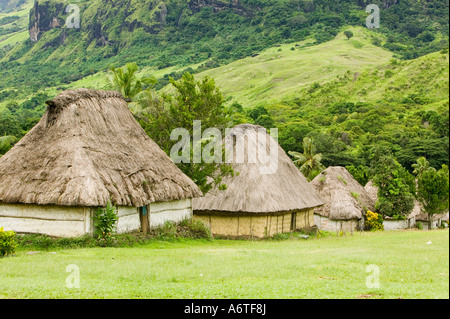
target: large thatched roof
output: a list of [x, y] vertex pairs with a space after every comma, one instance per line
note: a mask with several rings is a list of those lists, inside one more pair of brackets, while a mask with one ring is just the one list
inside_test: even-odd
[[109, 199], [119, 205], [139, 207], [153, 202], [168, 201], [194, 197], [203, 195], [198, 188], [147, 135], [134, 118], [120, 93], [81, 89], [74, 91], [65, 91], [48, 103], [48, 109], [38, 124], [18, 143], [0, 159], [0, 203], [49, 204], [69, 206], [105, 206]]
[[[372, 180], [370, 180], [364, 187], [367, 192], [372, 199], [374, 203], [376, 203], [378, 199], [378, 186], [374, 185]], [[409, 215], [408, 218], [412, 218], [417, 216], [421, 214], [422, 212], [422, 207], [419, 201], [415, 200], [413, 209]], [[389, 219], [389, 216], [384, 218]]]
[[[233, 149], [233, 154], [228, 153], [227, 162], [231, 164], [236, 173], [235, 177], [226, 177], [223, 181], [227, 186], [226, 190], [211, 189], [204, 197], [193, 199], [193, 208], [195, 213], [244, 213], [248, 214], [263, 213], [271, 213], [295, 211], [314, 207], [324, 204], [320, 198], [288, 156], [273, 138], [267, 133], [263, 127], [249, 124], [243, 124], [235, 127], [228, 133], [224, 140], [229, 149]], [[256, 155], [262, 149], [268, 158], [262, 159]], [[254, 161], [251, 154], [254, 154]]]
[[329, 167], [316, 177], [311, 183], [319, 194], [325, 200], [325, 205], [315, 209], [315, 213], [333, 220], [345, 220], [358, 219], [362, 218], [365, 213], [365, 209], [370, 210], [374, 210], [374, 202], [366, 191], [353, 177], [344, 167]]

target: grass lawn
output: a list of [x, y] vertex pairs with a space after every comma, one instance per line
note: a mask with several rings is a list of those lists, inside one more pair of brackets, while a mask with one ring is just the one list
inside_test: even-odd
[[[16, 256], [0, 258], [0, 298], [205, 298], [284, 298], [449, 298], [449, 234], [448, 230], [383, 232], [355, 234], [341, 237], [331, 236], [321, 238], [257, 241], [217, 240], [209, 241], [203, 240], [155, 241], [130, 248], [94, 248], [45, 251], [35, 254], [29, 254], [25, 251], [18, 251]], [[65, 271], [68, 265], [77, 265], [80, 276], [80, 288], [70, 288], [66, 287], [66, 280], [70, 273]], [[366, 281], [371, 272], [366, 272], [367, 265], [376, 265], [379, 269], [379, 288], [367, 288]]]

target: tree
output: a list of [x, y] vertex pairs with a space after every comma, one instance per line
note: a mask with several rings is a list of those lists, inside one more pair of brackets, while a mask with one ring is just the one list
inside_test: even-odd
[[443, 165], [439, 171], [433, 170], [424, 170], [418, 179], [417, 194], [418, 199], [426, 213], [428, 214], [428, 229], [431, 229], [431, 225], [434, 214], [440, 214], [449, 210], [449, 175], [447, 166]]
[[0, 136], [0, 157], [4, 154], [11, 148], [11, 144], [15, 143], [17, 140], [18, 139], [14, 136]]
[[291, 151], [287, 153], [295, 158], [294, 163], [298, 165], [300, 170], [306, 178], [310, 181], [326, 168], [321, 164], [322, 154], [315, 154], [315, 148], [313, 144], [312, 139], [306, 136], [303, 140], [303, 153]]
[[412, 164], [413, 172], [413, 174], [417, 175], [418, 179], [419, 178], [422, 176], [423, 172], [431, 170], [435, 170], [434, 168], [430, 166], [430, 164], [426, 159], [425, 157], [420, 157], [416, 162], [415, 164]]
[[[163, 95], [160, 99], [148, 95], [144, 98], [135, 100], [140, 103], [142, 112], [137, 116], [139, 122], [147, 133], [166, 153], [170, 154], [173, 146], [179, 142], [169, 139], [174, 129], [180, 128], [188, 130], [190, 137], [189, 141], [193, 141], [194, 127], [194, 121], [201, 121], [202, 129], [215, 128], [220, 130], [223, 137], [229, 120], [229, 112], [223, 104], [223, 96], [215, 84], [214, 80], [206, 76], [200, 81], [195, 80], [194, 76], [186, 72], [178, 82], [170, 77], [170, 82], [176, 91], [174, 95]], [[177, 163], [178, 167], [197, 184], [204, 193], [208, 192], [215, 184], [224, 187], [221, 183], [223, 177], [234, 174], [229, 164], [211, 163], [206, 163], [202, 157], [201, 163], [193, 163], [193, 147], [190, 147], [190, 159], [188, 163]], [[203, 140], [202, 146], [208, 142]]]
[[141, 92], [146, 89], [152, 88], [157, 82], [156, 78], [152, 76], [143, 76], [139, 79], [136, 74], [139, 69], [138, 64], [134, 63], [127, 63], [124, 67], [116, 69], [114, 67], [109, 70], [113, 73], [109, 75], [109, 79], [114, 88], [120, 91], [120, 92], [124, 97], [132, 100], [135, 96]]
[[348, 38], [346, 39], [350, 39], [354, 35], [352, 31], [348, 30], [347, 30], [343, 32], [345, 33], [343, 34]]
[[409, 215], [414, 208], [415, 192], [415, 186], [414, 177], [388, 153], [382, 154], [378, 153], [381, 149], [377, 149], [372, 159], [372, 171], [374, 175], [373, 179], [374, 183], [378, 188], [378, 200], [376, 208], [385, 216], [402, 219]]

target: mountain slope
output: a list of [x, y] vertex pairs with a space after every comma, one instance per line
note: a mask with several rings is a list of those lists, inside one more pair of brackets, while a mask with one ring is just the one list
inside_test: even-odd
[[359, 72], [366, 68], [370, 68], [387, 63], [393, 57], [393, 53], [370, 44], [373, 33], [366, 29], [360, 28], [347, 28], [353, 31], [354, 37], [349, 40], [341, 33], [332, 40], [321, 44], [312, 46], [310, 42], [288, 44], [268, 49], [257, 56], [245, 58], [224, 66], [200, 73], [198, 77], [207, 75], [213, 78], [226, 96], [234, 99], [245, 107], [252, 107], [261, 103], [274, 102], [289, 98], [293, 98], [302, 87], [309, 86], [316, 82], [321, 83], [326, 82], [348, 70], [354, 73]]
[[[211, 59], [215, 62], [211, 65], [225, 64], [250, 56], [274, 45], [309, 40], [319, 44], [332, 39], [345, 25], [364, 26], [367, 14], [364, 9], [369, 2], [364, 0], [315, 0], [165, 0], [75, 0], [70, 3], [80, 7], [81, 29], [68, 29], [64, 22], [70, 15], [65, 11], [67, 4], [61, 0], [37, 0], [32, 9], [29, 24], [30, 37], [25, 39], [23, 29], [5, 45], [1, 40], [0, 68], [3, 80], [0, 84], [0, 91], [18, 89], [18, 95], [29, 94], [48, 86], [64, 85], [100, 71], [105, 71], [111, 66], [121, 66], [128, 62], [136, 62], [140, 65], [161, 69], [177, 66], [187, 66]], [[383, 17], [382, 27], [375, 31], [382, 37], [373, 37], [376, 45], [385, 47], [399, 56], [410, 58], [438, 50], [448, 45], [448, 8], [445, 0], [424, 1], [406, 0], [376, 0]]]

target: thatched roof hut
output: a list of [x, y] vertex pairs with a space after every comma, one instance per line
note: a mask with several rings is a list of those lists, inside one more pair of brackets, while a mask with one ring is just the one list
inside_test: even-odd
[[[313, 226], [313, 222], [308, 213], [318, 206], [323, 204], [321, 199], [277, 142], [269, 135], [263, 127], [249, 124], [242, 124], [231, 129], [224, 140], [229, 155], [226, 160], [231, 164], [236, 174], [223, 180], [227, 186], [226, 190], [213, 189], [204, 196], [193, 200], [194, 215], [202, 217], [211, 226], [213, 233], [224, 235], [241, 236], [255, 236], [260, 237], [307, 226]], [[266, 155], [264, 160], [262, 154]]]
[[325, 205], [315, 209], [316, 221], [320, 228], [326, 230], [347, 230], [360, 229], [366, 210], [374, 210], [374, 203], [371, 197], [366, 191], [353, 177], [344, 167], [329, 167], [316, 177], [315, 177], [311, 184], [325, 201]]
[[198, 188], [147, 135], [134, 118], [121, 94], [114, 92], [81, 89], [73, 91], [65, 91], [52, 100], [47, 102], [48, 108], [41, 120], [25, 137], [0, 159], [0, 205], [5, 208], [8, 204], [45, 205], [63, 207], [93, 207], [106, 206], [109, 199], [119, 207], [145, 207], [153, 203], [189, 200], [202, 194]]

